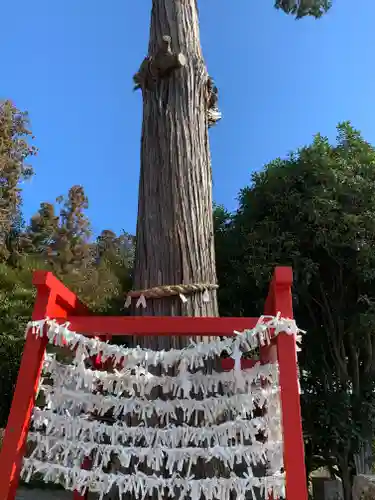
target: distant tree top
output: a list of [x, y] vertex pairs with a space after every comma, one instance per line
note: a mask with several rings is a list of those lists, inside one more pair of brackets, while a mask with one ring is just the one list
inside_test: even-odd
[[295, 16], [298, 19], [308, 16], [319, 18], [323, 16], [332, 6], [332, 0], [275, 0], [275, 7], [284, 11], [286, 14]]

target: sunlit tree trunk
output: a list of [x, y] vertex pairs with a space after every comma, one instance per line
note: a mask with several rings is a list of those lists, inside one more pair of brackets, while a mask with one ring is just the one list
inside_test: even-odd
[[[200, 43], [197, 5], [195, 0], [153, 0], [148, 55], [135, 78], [143, 92], [143, 120], [141, 150], [141, 165], [136, 243], [136, 256], [134, 278], [134, 288], [138, 290], [159, 285], [173, 285], [199, 283], [216, 284], [212, 206], [212, 180], [208, 133], [210, 97], [210, 83]], [[202, 301], [202, 292], [188, 296], [188, 301], [184, 304], [178, 296], [148, 300], [146, 309], [138, 308], [138, 314], [163, 315], [216, 316], [218, 312], [216, 290], [209, 290], [209, 302]], [[159, 349], [171, 343], [171, 339], [154, 339]], [[174, 346], [183, 340], [173, 339]], [[148, 346], [152, 347], [152, 340], [147, 338]]]

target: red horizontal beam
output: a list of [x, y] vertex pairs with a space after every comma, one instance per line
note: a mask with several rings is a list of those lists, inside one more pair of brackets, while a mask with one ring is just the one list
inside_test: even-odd
[[235, 318], [225, 317], [221, 318], [213, 317], [140, 317], [126, 316], [122, 317], [106, 316], [69, 316], [66, 318], [54, 318], [60, 322], [70, 322], [70, 329], [89, 336], [94, 335], [103, 335], [107, 334], [111, 335], [166, 336], [232, 336], [234, 331], [240, 331], [253, 328], [256, 324], [259, 318], [249, 318], [239, 317]]

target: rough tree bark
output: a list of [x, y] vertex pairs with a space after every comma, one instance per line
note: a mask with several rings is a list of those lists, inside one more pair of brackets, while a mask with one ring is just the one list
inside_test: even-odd
[[[141, 162], [134, 279], [134, 289], [142, 289], [162, 285], [172, 285], [198, 283], [216, 284], [212, 206], [212, 181], [209, 146], [207, 110], [209, 98], [209, 79], [200, 44], [197, 0], [153, 0], [148, 57], [142, 64], [139, 74], [144, 72], [136, 83], [142, 88], [143, 100], [143, 120], [141, 150]], [[203, 302], [201, 292], [190, 296], [184, 305], [178, 296], [147, 300], [147, 309], [138, 308], [137, 314], [162, 315], [217, 316], [218, 312], [216, 290], [209, 290], [210, 302]], [[156, 338], [147, 340], [147, 346], [162, 348], [181, 345], [183, 338]], [[163, 50], [175, 63], [169, 69], [157, 59]]]
[[[200, 44], [197, 0], [153, 0], [148, 55], [134, 79], [137, 88], [141, 88], [143, 96], [143, 120], [141, 150], [141, 165], [136, 243], [136, 253], [133, 289], [140, 290], [163, 285], [195, 284], [200, 283], [216, 285], [216, 270], [213, 233], [212, 182], [208, 127], [216, 121], [210, 111], [216, 110], [217, 91], [208, 75]], [[201, 293], [190, 294], [185, 304], [178, 296], [147, 300], [147, 309], [134, 308], [134, 314], [177, 316], [218, 316], [216, 290], [209, 290], [209, 301], [205, 302]], [[137, 337], [134, 343], [154, 349], [183, 348], [189, 338], [177, 337]], [[228, 473], [219, 462], [213, 461], [194, 467], [195, 477], [208, 477]], [[265, 470], [255, 469], [255, 474], [263, 475]], [[168, 57], [163, 60], [162, 53]]]

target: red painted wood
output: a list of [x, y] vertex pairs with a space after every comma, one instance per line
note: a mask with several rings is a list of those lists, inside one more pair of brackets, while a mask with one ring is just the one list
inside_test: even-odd
[[[34, 275], [33, 282], [38, 291], [33, 315], [33, 319], [41, 319], [47, 316], [71, 323], [71, 329], [87, 335], [105, 335], [108, 339], [113, 335], [153, 335], [232, 336], [234, 330], [240, 331], [254, 327], [259, 318], [206, 318], [170, 317], [98, 317], [90, 316], [86, 306], [70, 291], [49, 272], [38, 271]], [[18, 477], [37, 386], [40, 376], [42, 357], [45, 349], [46, 339], [38, 339], [30, 335], [27, 339], [23, 355], [15, 393], [0, 455], [0, 500], [14, 500], [18, 481]], [[261, 349], [261, 362], [275, 362], [278, 354], [280, 369], [281, 400], [283, 416], [285, 454], [284, 458], [287, 480], [287, 500], [307, 500], [307, 494], [297, 372], [297, 365], [294, 338], [281, 333], [270, 347]], [[279, 312], [285, 317], [293, 317], [291, 295], [292, 273], [291, 268], [276, 268], [265, 306], [265, 314], [274, 315]], [[223, 370], [231, 370], [234, 366], [233, 360], [229, 358], [222, 360]], [[242, 360], [241, 365], [244, 369], [255, 365], [255, 360]], [[75, 500], [84, 500], [86, 495], [82, 496], [75, 492], [74, 496]], [[94, 361], [97, 368], [102, 366], [99, 358]], [[86, 469], [90, 464], [87, 459], [83, 465]]]
[[159, 317], [93, 316], [68, 316], [66, 319], [55, 317], [59, 322], [69, 321], [71, 330], [90, 336], [109, 334], [113, 336], [118, 335], [129, 335], [148, 336], [152, 335], [165, 336], [177, 335], [186, 336], [234, 336], [233, 330], [240, 331], [253, 328], [257, 322], [259, 318], [233, 318], [225, 317], [221, 318], [213, 317]]
[[[271, 344], [260, 348], [260, 358], [262, 364], [275, 363], [277, 362], [277, 348], [275, 342], [271, 342]], [[264, 315], [275, 315], [275, 302], [274, 291], [275, 293], [274, 284], [274, 277], [273, 277], [270, 284], [268, 294], [265, 302], [264, 309]], [[268, 500], [276, 500], [272, 492], [268, 496]]]
[[62, 316], [65, 318], [67, 313], [76, 315], [85, 314], [85, 315], [90, 314], [88, 307], [80, 301], [76, 295], [71, 291], [49, 271], [38, 270], [34, 272], [32, 283], [39, 291], [39, 287], [44, 286], [51, 290], [53, 290], [56, 296], [56, 304], [60, 306], [66, 313]]
[[[28, 335], [26, 340], [21, 362], [14, 395], [2, 446], [0, 453], [0, 500], [15, 500], [19, 479], [19, 475], [25, 450], [27, 435], [40, 377], [43, 358], [47, 341], [46, 337], [40, 338], [33, 335]], [[50, 273], [38, 271], [34, 274], [33, 283], [37, 289], [37, 296], [32, 317], [33, 321], [47, 317], [65, 317], [68, 313], [73, 314], [75, 310], [81, 314], [88, 314], [87, 308], [81, 304], [74, 294], [69, 290]]]
[[[286, 473], [286, 496], [288, 500], [307, 500], [308, 497], [304, 453], [304, 445], [302, 428], [296, 349], [295, 337], [282, 332], [276, 339], [279, 368], [279, 379], [281, 394], [281, 402], [284, 445], [284, 465]], [[273, 284], [274, 288], [274, 313], [280, 312], [282, 317], [293, 318], [292, 297], [291, 290], [293, 277], [291, 268], [281, 267], [275, 269]]]
[[[272, 341], [271, 345], [261, 347], [260, 352], [260, 357], [262, 364], [273, 363], [277, 363], [277, 350], [276, 343]], [[275, 275], [274, 275], [270, 284], [269, 289], [268, 295], [265, 303], [264, 310], [264, 315], [274, 316], [277, 312], [275, 308]]]
[[[25, 345], [12, 404], [5, 433], [3, 444], [0, 454], [0, 470], [3, 478], [0, 482], [0, 500], [14, 500], [18, 483], [20, 469], [24, 452], [27, 435], [42, 365], [43, 356], [47, 342], [46, 338], [38, 338], [33, 335], [28, 335]], [[38, 291], [38, 299], [34, 307], [33, 319], [40, 319], [49, 314], [63, 314], [62, 309], [54, 310], [56, 296], [46, 285], [41, 285]]]

